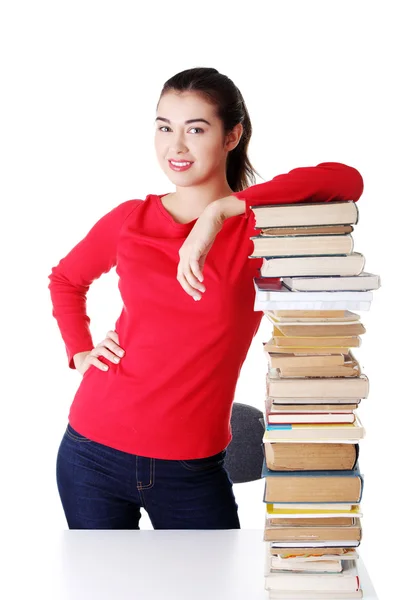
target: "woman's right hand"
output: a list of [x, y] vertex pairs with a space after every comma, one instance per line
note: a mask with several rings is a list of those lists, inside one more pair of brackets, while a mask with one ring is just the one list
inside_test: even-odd
[[73, 358], [76, 369], [83, 375], [91, 364], [102, 370], [106, 371], [108, 370], [108, 366], [97, 358], [99, 356], [103, 356], [107, 358], [112, 362], [119, 363], [120, 357], [124, 356], [125, 352], [119, 345], [119, 338], [116, 331], [110, 330], [107, 334], [106, 338], [90, 351], [86, 351], [75, 354]]

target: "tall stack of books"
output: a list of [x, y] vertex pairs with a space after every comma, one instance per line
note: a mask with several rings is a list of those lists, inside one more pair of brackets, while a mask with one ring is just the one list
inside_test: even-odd
[[349, 201], [290, 205], [273, 205], [252, 207], [260, 234], [252, 238], [254, 245], [253, 257], [263, 257], [260, 276], [254, 279], [256, 293], [255, 310], [262, 310], [272, 324], [272, 337], [264, 346], [268, 362], [265, 405], [266, 427], [263, 441], [265, 454], [264, 464], [266, 516], [264, 534], [266, 545], [265, 587], [271, 599], [362, 598], [362, 586], [357, 569], [358, 549], [362, 537], [361, 520], [361, 502], [364, 481], [359, 466], [359, 441], [366, 433], [355, 410], [369, 394], [369, 382], [353, 354], [366, 330], [355, 310], [369, 310], [373, 291], [380, 287], [380, 277], [363, 271], [366, 257], [353, 251], [352, 231], [358, 220], [357, 203]]

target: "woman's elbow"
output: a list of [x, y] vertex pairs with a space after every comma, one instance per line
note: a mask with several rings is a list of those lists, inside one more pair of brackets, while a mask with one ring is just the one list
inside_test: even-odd
[[348, 171], [349, 185], [352, 191], [351, 196], [354, 201], [358, 200], [362, 194], [364, 189], [364, 185], [363, 178], [360, 172], [356, 168], [349, 166], [347, 166]]

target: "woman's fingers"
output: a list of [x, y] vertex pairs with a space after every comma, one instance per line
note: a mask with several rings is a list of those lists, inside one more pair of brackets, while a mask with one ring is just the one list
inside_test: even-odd
[[107, 338], [111, 338], [116, 344], [119, 344], [119, 337], [117, 332], [113, 330], [109, 330], [106, 335]]
[[[187, 280], [190, 285], [197, 290], [204, 292], [205, 288], [204, 284], [199, 280], [197, 275], [196, 277], [193, 267], [195, 262], [197, 265], [197, 261], [191, 260], [183, 269], [183, 273]], [[199, 272], [198, 265], [197, 267], [197, 272]]]
[[90, 355], [90, 364], [91, 364], [102, 370], [106, 371], [109, 367], [93, 355]]
[[202, 283], [204, 279], [199, 262], [198, 260], [192, 259], [189, 262], [190, 269], [194, 275], [194, 276], [196, 283], [199, 282], [201, 286], [197, 288], [205, 292], [205, 286], [201, 284]]
[[[200, 300], [201, 296], [199, 289], [191, 285], [187, 276], [187, 271], [184, 272], [180, 261], [178, 268], [177, 278], [183, 289], [191, 296], [196, 300]], [[196, 283], [195, 277], [191, 274], [190, 282]]]

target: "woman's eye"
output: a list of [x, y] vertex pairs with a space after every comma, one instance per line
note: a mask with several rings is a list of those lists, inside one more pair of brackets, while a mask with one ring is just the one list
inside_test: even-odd
[[[201, 131], [199, 132], [203, 132], [205, 131], [201, 128], [196, 127], [192, 127], [191, 130], [195, 129], [196, 130]], [[160, 126], [159, 129], [160, 131], [164, 129], [171, 129], [167, 126]]]

